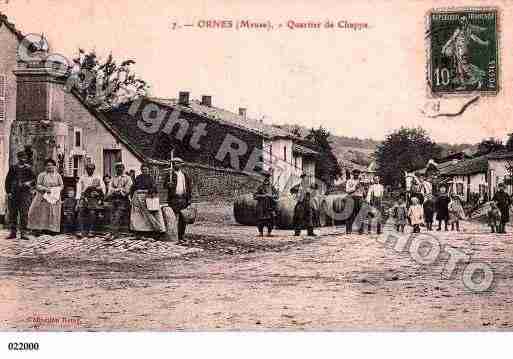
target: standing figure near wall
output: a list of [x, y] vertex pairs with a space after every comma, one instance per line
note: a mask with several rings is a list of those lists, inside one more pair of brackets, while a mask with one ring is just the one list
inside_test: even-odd
[[192, 203], [192, 196], [193, 184], [190, 177], [182, 168], [184, 163], [182, 159], [175, 156], [172, 160], [172, 167], [170, 171], [170, 175], [166, 178], [165, 186], [168, 190], [168, 203], [177, 218], [178, 242], [183, 244], [186, 227], [186, 222], [182, 212], [185, 209]]
[[257, 202], [256, 208], [257, 226], [261, 238], [263, 235], [264, 227], [267, 227], [267, 235], [270, 236], [274, 227], [275, 217], [277, 208], [278, 192], [276, 188], [272, 185], [270, 180], [271, 174], [268, 172], [263, 172], [264, 177], [264, 181], [257, 189], [253, 197]]
[[35, 176], [25, 151], [21, 151], [17, 153], [18, 163], [9, 169], [5, 182], [5, 189], [8, 199], [8, 206], [10, 233], [7, 239], [13, 239], [17, 237], [17, 233], [18, 215], [19, 217], [20, 235], [22, 239], [29, 239], [25, 236], [27, 227], [29, 209], [32, 201], [32, 190], [35, 180]]
[[290, 192], [296, 196], [297, 201], [294, 210], [294, 214], [293, 218], [294, 224], [295, 236], [299, 236], [302, 229], [307, 229], [307, 236], [315, 236], [313, 229], [313, 211], [311, 203], [311, 192], [312, 188], [308, 185], [306, 173], [301, 174], [301, 182], [290, 189]]
[[94, 175], [95, 167], [94, 163], [88, 163], [86, 166], [86, 175], [81, 176], [77, 184], [76, 197], [79, 215], [81, 230], [79, 237], [87, 236], [92, 238], [93, 234], [93, 228], [95, 229], [99, 210], [103, 209], [103, 203], [105, 192], [105, 186], [100, 176]]
[[62, 204], [61, 197], [61, 192], [63, 188], [63, 181], [61, 176], [57, 171], [57, 167], [56, 163], [52, 158], [45, 161], [46, 170], [39, 174], [36, 183], [36, 195], [33, 200], [29, 210], [28, 219], [28, 228], [34, 231], [36, 235], [44, 232], [59, 233], [61, 221], [61, 208]]
[[107, 200], [111, 201], [111, 228], [112, 232], [108, 238], [113, 239], [118, 236], [122, 221], [123, 218], [127, 215], [129, 206], [129, 196], [132, 185], [131, 177], [125, 174], [125, 168], [122, 162], [115, 163], [115, 174], [109, 185]]

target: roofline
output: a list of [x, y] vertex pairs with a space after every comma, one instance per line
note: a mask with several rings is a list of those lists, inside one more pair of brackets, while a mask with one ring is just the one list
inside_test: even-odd
[[[174, 99], [163, 98], [144, 96], [147, 100], [161, 106], [172, 108], [176, 107], [185, 112], [190, 113], [208, 118], [210, 120], [226, 125], [237, 128], [241, 130], [255, 134], [263, 138], [268, 139], [277, 139], [282, 138], [289, 139], [293, 139], [296, 137], [291, 134], [289, 135], [269, 135], [253, 129], [241, 126], [232, 122], [221, 119], [220, 118], [212, 117], [206, 114], [199, 114], [193, 110], [189, 107], [181, 105], [177, 103], [173, 105], [169, 104], [165, 104], [157, 101], [161, 100], [163, 101], [176, 100]], [[212, 106], [212, 108], [216, 108], [220, 110], [226, 111], [230, 111]]]
[[25, 36], [24, 35], [20, 30], [16, 29], [15, 24], [9, 21], [7, 15], [1, 12], [0, 13], [0, 28], [3, 23], [14, 35], [15, 35], [18, 41], [22, 41]]
[[136, 157], [143, 162], [150, 162], [158, 164], [160, 161], [152, 159], [146, 156], [136, 148], [128, 141], [123, 138], [108, 122], [104, 117], [104, 115], [100, 112], [88, 105], [84, 100], [78, 93], [74, 88], [71, 92], [86, 109], [89, 113], [99, 121], [109, 133], [111, 133], [119, 142], [123, 143], [132, 154]]

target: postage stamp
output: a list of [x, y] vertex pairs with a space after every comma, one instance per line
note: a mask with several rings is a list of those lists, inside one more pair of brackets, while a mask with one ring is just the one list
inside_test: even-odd
[[496, 95], [499, 90], [500, 59], [499, 54], [499, 23], [498, 8], [452, 8], [448, 9], [434, 9], [427, 13], [427, 59], [428, 83], [430, 94], [435, 97], [447, 95], [463, 95], [467, 94]]

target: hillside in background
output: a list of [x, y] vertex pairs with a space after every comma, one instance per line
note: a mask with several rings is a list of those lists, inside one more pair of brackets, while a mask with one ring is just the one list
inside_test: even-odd
[[[334, 135], [332, 134], [331, 138], [333, 151], [339, 162], [343, 163], [349, 161], [364, 166], [368, 166], [372, 161], [372, 155], [380, 141], [376, 141], [371, 139], [362, 139], [354, 137], [350, 137]], [[473, 144], [456, 144], [438, 143], [444, 150], [442, 154], [444, 156], [465, 150], [475, 151], [477, 149], [477, 145]], [[310, 129], [302, 126], [285, 124], [286, 125], [275, 125], [275, 126], [293, 133], [299, 133], [303, 138], [309, 133]]]

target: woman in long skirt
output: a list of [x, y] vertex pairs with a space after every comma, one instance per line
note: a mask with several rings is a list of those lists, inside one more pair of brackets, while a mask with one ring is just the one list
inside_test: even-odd
[[57, 233], [60, 233], [61, 211], [62, 202], [60, 197], [63, 186], [63, 181], [61, 176], [56, 169], [56, 163], [52, 158], [45, 161], [46, 170], [38, 175], [36, 185], [36, 194], [31, 204], [28, 215], [28, 228], [32, 230], [37, 234], [41, 231], [45, 231]]
[[154, 180], [149, 174], [149, 168], [145, 163], [141, 167], [142, 174], [137, 177], [132, 188], [132, 199], [130, 219], [130, 229], [135, 232], [138, 239], [144, 233], [159, 236], [165, 233], [165, 226], [161, 208], [149, 210], [145, 199], [154, 197], [158, 195], [157, 187]]

